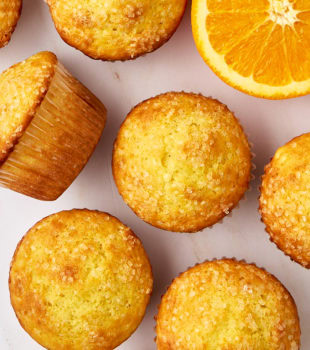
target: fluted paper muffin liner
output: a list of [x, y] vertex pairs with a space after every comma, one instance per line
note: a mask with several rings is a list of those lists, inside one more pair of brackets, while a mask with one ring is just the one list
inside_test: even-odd
[[55, 69], [55, 73], [44, 99], [36, 111], [34, 117], [17, 143], [0, 168], [0, 185], [29, 196], [42, 200], [55, 200], [67, 189], [83, 168], [97, 145], [105, 125], [106, 117], [106, 110], [102, 103], [87, 89], [78, 81], [58, 62]]

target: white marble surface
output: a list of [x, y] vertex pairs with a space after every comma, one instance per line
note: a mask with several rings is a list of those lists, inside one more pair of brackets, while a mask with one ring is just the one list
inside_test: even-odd
[[[290, 260], [269, 241], [257, 211], [258, 188], [263, 168], [278, 147], [299, 134], [310, 131], [310, 96], [285, 101], [271, 101], [254, 98], [232, 89], [215, 76], [202, 60], [196, 50], [191, 34], [189, 5], [181, 25], [169, 43], [153, 53], [131, 62], [121, 63], [108, 63], [92, 60], [64, 43], [57, 34], [50, 18], [47, 6], [42, 0], [25, 0], [21, 19], [9, 45], [0, 51], [0, 71], [41, 50], [50, 50], [55, 52], [68, 69], [103, 101], [108, 109], [108, 122], [102, 139], [89, 163], [68, 191], [56, 202], [47, 203], [34, 200], [4, 189], [0, 189], [0, 349], [37, 350], [41, 348], [20, 328], [10, 305], [7, 283], [10, 260], [18, 242], [29, 228], [43, 217], [60, 210], [85, 207], [110, 212], [132, 228], [142, 240], [150, 257], [155, 277], [155, 288], [152, 300], [142, 324], [133, 336], [118, 348], [124, 350], [155, 350], [154, 316], [161, 296], [173, 278], [188, 267], [208, 259], [225, 257], [237, 257], [264, 267], [280, 279], [295, 298], [300, 315], [302, 331], [302, 350], [310, 350], [310, 272]], [[207, 96], [213, 96], [228, 105], [238, 116], [254, 144], [256, 171], [256, 180], [252, 182], [252, 188], [233, 215], [214, 227], [194, 235], [178, 234], [161, 231], [142, 222], [125, 205], [118, 194], [111, 175], [111, 157], [112, 145], [122, 121], [133, 106], [144, 99], [169, 90], [182, 90], [200, 92]]]

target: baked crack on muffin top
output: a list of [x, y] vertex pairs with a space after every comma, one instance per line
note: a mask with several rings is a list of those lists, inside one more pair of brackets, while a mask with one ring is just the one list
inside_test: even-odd
[[130, 229], [109, 214], [86, 210], [72, 210], [58, 213], [50, 216], [37, 223], [26, 235], [17, 247], [11, 266], [9, 285], [12, 305], [23, 328], [40, 344], [49, 350], [78, 350], [113, 349], [127, 339], [136, 329], [142, 320], [152, 292], [153, 278], [150, 264], [141, 242]]

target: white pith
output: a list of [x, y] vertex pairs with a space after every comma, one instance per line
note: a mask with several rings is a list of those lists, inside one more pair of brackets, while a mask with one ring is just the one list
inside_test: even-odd
[[289, 26], [293, 26], [298, 20], [297, 16], [299, 12], [293, 8], [293, 3], [288, 0], [270, 0], [270, 9], [269, 11], [270, 19], [276, 23], [282, 26], [289, 25]]

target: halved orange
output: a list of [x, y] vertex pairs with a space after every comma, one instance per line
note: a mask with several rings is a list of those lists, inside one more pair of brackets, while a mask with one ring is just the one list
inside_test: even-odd
[[192, 20], [193, 34], [198, 50], [205, 61], [218, 76], [228, 84], [244, 92], [254, 96], [273, 99], [278, 99], [296, 97], [310, 93], [310, 0], [193, 0], [192, 7]]

